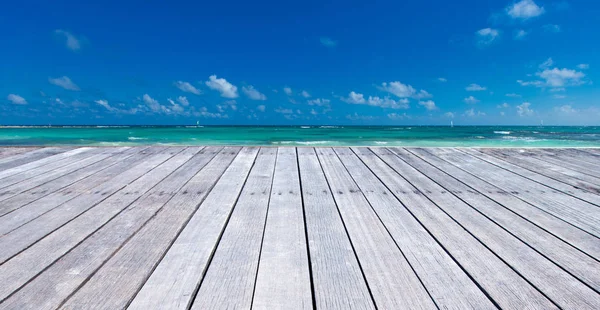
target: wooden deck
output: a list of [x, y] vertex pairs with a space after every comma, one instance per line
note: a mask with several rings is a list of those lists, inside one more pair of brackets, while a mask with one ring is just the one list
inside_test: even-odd
[[149, 147], [0, 148], [0, 309], [313, 309], [600, 309], [600, 149], [309, 148], [209, 147]]

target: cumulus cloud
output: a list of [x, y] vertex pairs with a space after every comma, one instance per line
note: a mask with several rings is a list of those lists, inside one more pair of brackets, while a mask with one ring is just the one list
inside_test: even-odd
[[257, 110], [259, 110], [261, 112], [265, 112], [266, 108], [266, 106], [264, 105], [259, 105], [258, 107], [257, 105]]
[[433, 96], [425, 90], [418, 91], [410, 85], [402, 83], [398, 81], [388, 83], [383, 83], [377, 88], [392, 94], [400, 98], [408, 98], [421, 99], [430, 98]]
[[564, 95], [555, 94], [554, 96], [553, 94], [553, 98], [558, 99], [563, 99], [567, 97]]
[[547, 69], [537, 74], [540, 77], [546, 81], [546, 85], [553, 87], [561, 87], [570, 85], [574, 86], [583, 84], [582, 80], [585, 76], [585, 74], [581, 72], [564, 68], [562, 69], [555, 68], [553, 69]]
[[514, 39], [517, 40], [521, 40], [525, 39], [525, 37], [530, 33], [522, 29], [518, 29], [520, 30], [515, 31]]
[[409, 102], [406, 98], [396, 101], [387, 97], [382, 98], [375, 96], [376, 97], [369, 96], [369, 97], [366, 103], [369, 105], [383, 108], [402, 109], [408, 109], [409, 107]]
[[473, 96], [470, 96], [464, 99], [464, 101], [465, 103], [470, 104], [475, 104], [479, 102], [481, 102]]
[[419, 101], [418, 104], [424, 106], [427, 110], [431, 111], [433, 110], [437, 110], [437, 108], [434, 101], [430, 100], [426, 101]]
[[281, 114], [293, 114], [293, 110], [291, 109], [285, 109], [281, 107], [280, 107], [276, 109], [275, 108], [275, 112]]
[[552, 58], [549, 58], [538, 66], [540, 67], [538, 68], [542, 69], [546, 69], [551, 67], [552, 65], [553, 67], [554, 62]]
[[205, 85], [214, 90], [220, 92], [221, 97], [228, 98], [238, 98], [238, 90], [236, 86], [230, 83], [224, 78], [219, 78], [215, 75], [211, 75], [208, 81], [205, 82]]
[[533, 115], [534, 111], [531, 109], [530, 108], [531, 104], [529, 102], [525, 102], [520, 105], [517, 105], [517, 114], [521, 117], [525, 116], [529, 116]]
[[589, 64], [581, 64], [577, 65], [577, 69], [578, 68], [582, 70], [586, 70], [589, 69], [590, 65], [589, 67]]
[[184, 92], [192, 93], [193, 94], [200, 95], [202, 92], [194, 86], [188, 82], [182, 81], [178, 81], [174, 82], [174, 84], [177, 88]]
[[188, 106], [189, 104], [189, 103], [188, 99], [184, 96], [179, 96], [177, 99], [177, 100], [180, 104], [184, 106]]
[[533, 0], [521, 0], [521, 1], [514, 3], [506, 8], [506, 12], [511, 18], [516, 19], [524, 20], [528, 19], [542, 15], [545, 11], [543, 7], [538, 6]]
[[251, 85], [246, 86], [242, 87], [242, 91], [246, 94], [247, 97], [253, 100], [259, 100], [263, 101], [267, 99], [267, 97], [262, 93], [261, 93]]
[[18, 95], [14, 94], [9, 94], [7, 97], [8, 100], [14, 104], [23, 105], [27, 104], [27, 101], [22, 97]]
[[499, 30], [490, 28], [485, 28], [481, 29], [476, 32], [477, 42], [478, 46], [483, 47], [489, 45], [495, 41], [499, 36], [500, 34]]
[[286, 95], [292, 95], [292, 93], [293, 93], [291, 88], [289, 87], [284, 87], [283, 89]]
[[328, 37], [321, 37], [320, 40], [321, 44], [324, 46], [331, 48], [336, 47], [338, 43], [339, 42], [335, 41]]
[[67, 31], [59, 29], [58, 29], [54, 31], [55, 34], [64, 38], [65, 40], [66, 47], [74, 51], [80, 50], [81, 48], [81, 44], [79, 39], [71, 33]]
[[559, 26], [561, 25], [553, 24], [547, 24], [543, 26], [543, 28], [546, 32], [555, 33], [560, 33], [562, 30], [563, 29]]
[[520, 94], [512, 93], [508, 93], [504, 95], [507, 97], [518, 98], [522, 96]]
[[411, 117], [405, 113], [400, 114], [396, 113], [390, 113], [386, 115], [390, 119], [395, 120], [410, 119]]
[[305, 98], [310, 98], [311, 96], [307, 91], [303, 90], [301, 93], [301, 97], [302, 96]]
[[154, 112], [166, 112], [167, 108], [161, 105], [160, 104], [159, 102], [151, 97], [147, 94], [144, 94], [142, 98], [143, 102]]
[[81, 89], [73, 82], [72, 82], [70, 78], [66, 76], [62, 76], [64, 77], [54, 78], [49, 78], [49, 82], [54, 85], [61, 87], [68, 90], [78, 91]]
[[456, 115], [452, 112], [447, 112], [443, 115], [446, 117], [450, 118], [454, 118], [455, 116]]
[[483, 87], [477, 84], [471, 84], [465, 88], [468, 91], [484, 91], [488, 88], [487, 87]]
[[353, 104], [364, 104], [366, 101], [363, 94], [357, 93], [353, 91], [351, 91], [347, 98], [341, 98], [342, 101]]
[[472, 109], [466, 110], [464, 113], [465, 116], [470, 117], [484, 116], [487, 114], [485, 113], [480, 111], [476, 111], [473, 107]]
[[570, 105], [562, 105], [564, 106], [556, 107], [555, 110], [560, 112], [562, 113], [569, 114], [571, 114], [579, 112]]
[[114, 107], [110, 106], [107, 100], [95, 100], [94, 102], [101, 106], [102, 106], [109, 111], [115, 111], [116, 109]]
[[508, 108], [511, 106], [507, 103], [503, 103], [503, 104], [497, 106], [497, 108]]
[[310, 105], [323, 106], [327, 106], [330, 104], [330, 100], [328, 99], [321, 98], [317, 98], [315, 99], [309, 100], [306, 102]]
[[441, 77], [437, 79], [438, 81], [443, 82], [447, 82], [447, 79], [442, 77]]

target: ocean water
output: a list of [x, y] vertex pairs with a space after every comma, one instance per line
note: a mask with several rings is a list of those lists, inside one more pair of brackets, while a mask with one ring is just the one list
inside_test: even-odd
[[260, 126], [55, 126], [51, 127], [0, 127], [0, 145], [7, 146], [42, 145], [83, 145], [116, 146], [159, 144], [164, 145], [249, 145], [272, 146], [416, 146], [425, 147], [448, 146], [511, 147], [600, 147], [600, 127], [504, 126], [391, 126], [367, 127], [345, 126], [284, 126], [280, 127]]

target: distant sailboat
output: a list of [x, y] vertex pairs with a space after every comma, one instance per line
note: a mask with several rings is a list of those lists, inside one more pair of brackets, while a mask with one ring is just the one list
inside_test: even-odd
[[453, 128], [453, 121], [451, 121], [450, 127]]
[[199, 127], [200, 126], [200, 122], [198, 120], [196, 123], [196, 127]]

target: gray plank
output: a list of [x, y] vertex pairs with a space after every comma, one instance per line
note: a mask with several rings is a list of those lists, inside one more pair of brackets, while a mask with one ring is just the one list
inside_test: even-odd
[[[436, 241], [389, 191], [359, 158], [352, 151], [345, 148], [335, 148], [336, 152], [363, 193], [400, 248], [439, 308], [444, 309], [496, 309], [494, 305], [460, 267], [452, 259]], [[365, 148], [353, 148], [354, 152], [362, 157], [367, 162], [371, 162], [376, 156]]]
[[549, 163], [531, 155], [530, 152], [519, 152], [515, 150], [499, 149], [477, 149], [477, 151], [493, 156], [518, 166], [521, 168], [544, 175], [555, 180], [572, 186], [576, 190], [582, 190], [597, 194], [600, 194], [600, 178], [598, 178], [572, 170], [556, 164]]
[[304, 221], [296, 148], [278, 148], [277, 160], [273, 179], [273, 183], [259, 264], [254, 296], [252, 304], [252, 309], [313, 309], [309, 267], [308, 250], [305, 236]]
[[0, 178], [5, 176], [3, 173], [4, 171], [40, 160], [58, 154], [72, 150], [74, 148], [54, 147], [45, 147], [47, 148], [42, 148], [18, 155], [0, 159]]
[[393, 165], [397, 157], [385, 149], [377, 148], [372, 149], [380, 158], [372, 156], [368, 162], [366, 157], [362, 157], [369, 167], [386, 186], [393, 195], [397, 197], [410, 212], [446, 250], [455, 260], [501, 308], [512, 309], [516, 308], [541, 309], [558, 308], [540, 292], [506, 264], [468, 232], [434, 204], [417, 188], [413, 186], [387, 164]]
[[[0, 254], [0, 263], [31, 244], [46, 234], [61, 226], [88, 208], [105, 199], [123, 187], [132, 179], [140, 176], [156, 165], [150, 165], [143, 167], [139, 167], [135, 170], [127, 171], [140, 163], [150, 164], [143, 160], [148, 156], [139, 154], [132, 154], [127, 158], [115, 158], [115, 164], [104, 167], [107, 168], [89, 177], [18, 209], [11, 213], [0, 218], [0, 232], [5, 235], [0, 238], [0, 247], [4, 246], [5, 251]], [[65, 212], [69, 206], [77, 206], [77, 213], [71, 212]], [[59, 212], [61, 221], [54, 217]], [[39, 216], [43, 217], [35, 221]], [[56, 207], [60, 209], [53, 211]], [[122, 177], [118, 175], [124, 173]]]
[[337, 309], [374, 309], [375, 307], [350, 241], [314, 149], [310, 148], [298, 148], [298, 157], [305, 217], [310, 257], [316, 308]]
[[[73, 203], [69, 203], [67, 208], [54, 212], [53, 217], [40, 217], [38, 221], [30, 222], [41, 226], [45, 223], [50, 222], [50, 227], [57, 227], [52, 223], [57, 217], [60, 222], [63, 213], [71, 213], [79, 208], [87, 210], [73, 220], [49, 234], [39, 241], [0, 266], [0, 282], [10, 284], [0, 287], [0, 302], [44, 270], [56, 270], [64, 273], [60, 266], [47, 268], [58, 260], [83, 241], [94, 242], [100, 242], [104, 240], [98, 237], [97, 231], [101, 228], [105, 228], [107, 222], [113, 222], [110, 227], [115, 225], [112, 220], [120, 214], [128, 214], [127, 210], [139, 210], [140, 202], [151, 199], [142, 199], [149, 196], [154, 197], [159, 195], [165, 185], [155, 186], [168, 177], [172, 179], [181, 174], [182, 166], [192, 157], [197, 149], [190, 149], [174, 148], [174, 154], [168, 153], [159, 158], [151, 158], [150, 163], [155, 166], [141, 171], [145, 173], [141, 177], [137, 174], [138, 168], [133, 175], [135, 181], [129, 184], [118, 186], [121, 190], [91, 208], [85, 200]], [[40, 290], [34, 286], [39, 285], [53, 291], [46, 296], [40, 296], [36, 303], [45, 303], [44, 298], [48, 298], [48, 304], [59, 302], [66, 297], [60, 294], [69, 294], [74, 290], [65, 285], [65, 291], [54, 291], [58, 286], [52, 281], [56, 275], [37, 277], [35, 281], [29, 283], [29, 289]], [[14, 297], [12, 302], [22, 303], [22, 297]], [[120, 241], [122, 239], [107, 240], [107, 244]], [[69, 275], [76, 278], [81, 273], [77, 272]], [[140, 224], [129, 221], [129, 225]], [[102, 196], [102, 191], [95, 194]], [[31, 308], [36, 307], [32, 301]], [[54, 297], [60, 300], [50, 300]], [[4, 304], [11, 304], [7, 300]], [[151, 162], [156, 159], [161, 161]], [[83, 276], [78, 280], [84, 280]]]
[[[236, 147], [226, 147], [219, 153], [184, 185], [150, 220], [87, 280], [67, 302], [63, 304], [63, 308], [108, 309], [123, 309], [138, 291], [168, 249], [173, 241], [199, 205], [240, 150]], [[196, 170], [204, 165], [210, 158], [207, 157], [203, 162], [196, 162], [189, 168]], [[119, 285], [112, 285], [112, 283], [119, 283]]]
[[[495, 249], [500, 256], [509, 255], [514, 251], [519, 251], [517, 259], [504, 258], [506, 262], [515, 261], [516, 269], [525, 268], [531, 263], [538, 268], [544, 268], [541, 273], [535, 270], [531, 271], [540, 275], [547, 273], [553, 274], [558, 271], [564, 277], [558, 267], [560, 266], [579, 280], [596, 290], [600, 290], [600, 262], [585, 254], [492, 201], [477, 192], [469, 192], [470, 188], [458, 184], [455, 180], [404, 150], [394, 148], [393, 152], [414, 169], [414, 173], [420, 172], [430, 178], [429, 182], [423, 178], [419, 179], [413, 177], [408, 173], [404, 175], [412, 180], [417, 180], [413, 184], [423, 190], [432, 191], [427, 195], [439, 204], [440, 208], [448, 209], [447, 213], [469, 230], [490, 248]], [[545, 260], [537, 256], [530, 251], [523, 250], [523, 244], [530, 247], [559, 266], [554, 266], [545, 263], [539, 264], [535, 261]], [[544, 279], [547, 286], [554, 287], [562, 292], [561, 286], [568, 284], [561, 281], [558, 285], [552, 281]], [[444, 196], [453, 195], [456, 199], [443, 199]], [[577, 297], [577, 294], [564, 290], [564, 292]], [[520, 259], [525, 259], [526, 263], [520, 263]], [[513, 237], [506, 236], [505, 230]], [[573, 285], [567, 289], [572, 289], [578, 285]], [[492, 220], [493, 224], [482, 218]], [[406, 165], [403, 171], [410, 169]], [[553, 298], [551, 294], [547, 292], [548, 297]], [[492, 243], [485, 242], [491, 238]], [[457, 199], [461, 199], [464, 203], [460, 203]], [[527, 272], [521, 272], [525, 277]], [[440, 199], [433, 197], [438, 195]], [[467, 217], [465, 221], [461, 219]]]
[[[530, 180], [546, 187], [545, 189], [552, 189], [581, 200], [586, 203], [593, 204], [600, 207], [600, 197], [596, 194], [591, 193], [587, 191], [583, 191], [570, 185], [564, 183], [545, 176], [541, 174], [525, 169], [487, 154], [470, 149], [461, 149], [461, 152], [468, 154], [483, 161], [494, 165], [520, 176], [525, 180]], [[542, 189], [544, 187], [536, 187]]]
[[481, 179], [491, 183], [504, 190], [535, 206], [568, 222], [600, 238], [600, 208], [594, 205], [588, 204], [575, 198], [532, 181], [493, 165], [478, 158], [450, 149], [436, 149], [432, 148], [426, 150]]
[[5, 148], [0, 148], [0, 160], [3, 160], [0, 163], [5, 162], [4, 159], [9, 159], [6, 161], [11, 161], [19, 157], [16, 155], [18, 155], [26, 153], [37, 150], [41, 147], [3, 147]]
[[429, 153], [422, 149], [416, 149], [412, 148], [407, 150], [411, 153], [432, 166], [442, 171], [452, 178], [454, 182], [466, 185], [469, 189], [464, 195], [476, 194], [479, 193], [496, 202], [501, 206], [535, 225], [577, 248], [600, 261], [600, 242], [598, 242], [598, 238], [564, 221], [559, 218], [536, 207], [512, 195], [508, 192], [472, 175], [465, 171]]
[[[361, 192], [333, 150], [328, 148], [318, 148], [316, 151], [323, 170], [352, 243], [377, 307], [384, 309], [404, 309], [408, 308], [421, 309], [433, 309], [437, 307], [404, 256]], [[400, 290], [403, 294], [397, 294]]]
[[580, 152], [570, 149], [557, 149], [552, 151], [555, 154], [534, 154], [542, 160], [551, 163], [563, 166], [570, 169], [586, 174], [597, 177], [600, 177], [600, 168], [598, 164], [600, 159], [588, 156]]
[[192, 305], [190, 309], [249, 309], [251, 305], [267, 211], [271, 189], [277, 150], [273, 148], [261, 148], [247, 181], [231, 215], [230, 219], [224, 231]]
[[164, 309], [187, 309], [193, 300], [196, 291], [204, 274], [231, 213], [258, 153], [258, 148], [251, 147], [243, 149], [202, 203], [197, 211], [184, 228], [157, 267], [130, 304], [128, 309], [148, 309], [160, 304]]
[[[11, 192], [11, 188], [17, 186], [25, 186], [33, 182], [35, 187], [36, 186], [44, 183], [36, 183], [36, 178], [42, 178], [42, 180], [48, 180], [48, 178], [43, 178], [47, 175], [57, 175], [53, 170], [66, 166], [73, 167], [78, 161], [90, 158], [98, 157], [103, 151], [95, 148], [81, 148], [72, 151], [63, 153], [49, 157], [43, 159], [35, 162], [5, 171], [7, 173], [11, 171], [16, 172], [11, 175], [2, 177], [3, 182], [0, 185], [0, 190], [3, 195]], [[50, 162], [46, 162], [42, 165], [38, 167], [28, 168], [24, 169], [24, 167], [43, 161], [49, 160], [50, 159], [56, 159]], [[65, 156], [66, 153], [74, 152], [79, 151], [78, 153]], [[56, 158], [60, 156], [63, 158]]]

